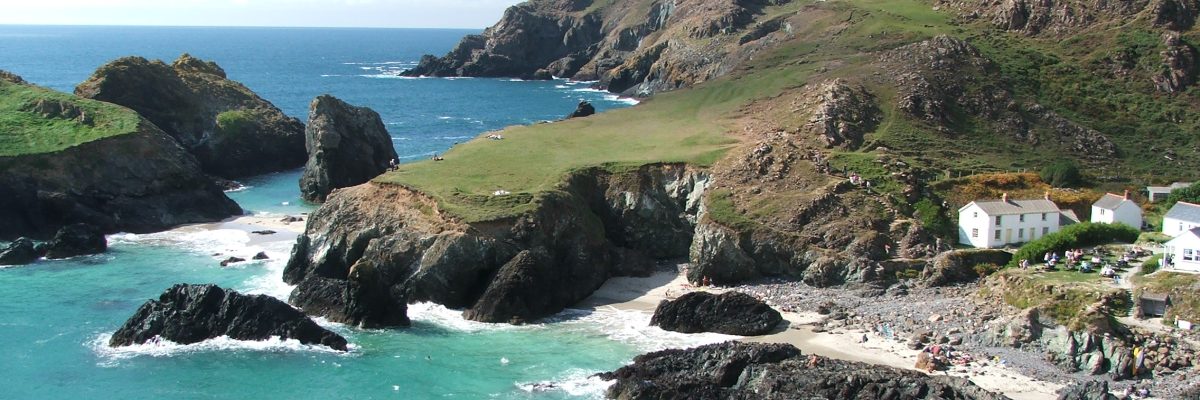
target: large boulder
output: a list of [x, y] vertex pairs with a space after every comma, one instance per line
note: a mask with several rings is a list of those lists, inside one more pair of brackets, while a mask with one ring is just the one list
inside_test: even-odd
[[306, 146], [308, 158], [300, 183], [302, 196], [308, 201], [321, 202], [335, 189], [361, 184], [385, 172], [397, 157], [392, 141], [378, 113], [368, 108], [353, 106], [330, 95], [321, 95], [310, 103], [309, 119], [306, 131]]
[[591, 103], [584, 100], [579, 103], [575, 111], [566, 117], [569, 119], [572, 118], [578, 118], [590, 116], [596, 114], [596, 109]]
[[922, 272], [921, 281], [924, 285], [933, 287], [950, 285], [975, 281], [981, 277], [975, 267], [980, 265], [987, 264], [999, 266], [1005, 266], [1012, 260], [1013, 254], [1006, 251], [993, 249], [971, 249], [944, 252], [931, 259]]
[[725, 342], [685, 350], [673, 349], [650, 353], [636, 357], [633, 364], [599, 375], [602, 379], [616, 381], [607, 391], [608, 398], [627, 399], [666, 399], [683, 398], [706, 399], [907, 399], [1007, 399], [1003, 396], [987, 392], [965, 379], [946, 376], [928, 376], [920, 372], [858, 362], [838, 360], [813, 355], [803, 356], [800, 350], [787, 344]]
[[158, 60], [151, 61], [140, 57], [120, 58], [101, 67], [88, 79], [76, 87], [75, 94], [82, 97], [118, 104], [135, 110], [163, 130], [197, 158], [206, 173], [230, 179], [296, 168], [304, 164], [304, 126], [299, 120], [290, 117], [240, 83], [227, 79], [224, 70], [211, 61], [206, 61], [184, 54], [171, 65]]
[[731, 291], [717, 295], [706, 292], [692, 292], [684, 295], [673, 301], [663, 301], [657, 307], [651, 320], [651, 325], [658, 326], [666, 330], [687, 333], [712, 332], [734, 335], [753, 336], [768, 334], [783, 320], [781, 314], [763, 302], [745, 293]]
[[144, 343], [159, 338], [182, 344], [190, 344], [217, 337], [224, 336], [239, 340], [264, 340], [274, 336], [284, 339], [294, 339], [306, 344], [318, 344], [342, 351], [347, 351], [347, 341], [339, 335], [321, 327], [303, 314], [282, 301], [266, 295], [245, 295], [213, 285], [199, 285], [177, 284], [161, 294], [158, 300], [151, 300], [144, 304], [112, 336], [109, 345], [115, 347]]
[[27, 238], [22, 237], [14, 241], [0, 251], [0, 265], [21, 265], [30, 263], [35, 261], [42, 255], [35, 246], [34, 242]]
[[1064, 387], [1059, 393], [1058, 400], [1115, 400], [1119, 398], [1109, 393], [1108, 381], [1088, 381], [1086, 382], [1077, 382]]
[[46, 257], [50, 259], [59, 259], [91, 254], [98, 254], [107, 251], [107, 241], [103, 233], [97, 227], [86, 224], [72, 224], [60, 229], [46, 247]]

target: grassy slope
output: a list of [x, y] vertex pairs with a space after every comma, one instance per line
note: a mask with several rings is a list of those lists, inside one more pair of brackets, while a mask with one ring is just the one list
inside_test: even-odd
[[[139, 117], [135, 112], [113, 104], [81, 99], [71, 95], [39, 87], [14, 84], [0, 80], [0, 157], [53, 152], [96, 140], [137, 131]], [[93, 121], [90, 125], [75, 119], [49, 118], [25, 110], [32, 104], [42, 99], [75, 104]]]
[[[967, 39], [997, 62], [1004, 86], [1011, 87], [1018, 99], [1037, 102], [1103, 132], [1118, 144], [1123, 159], [1109, 170], [1100, 165], [1087, 170], [1097, 176], [1120, 169], [1126, 176], [1156, 171], [1160, 175], [1187, 175], [1186, 164], [1164, 165], [1150, 147], [1186, 143], [1200, 113], [1194, 113], [1198, 90], [1175, 96], [1154, 93], [1147, 78], [1162, 46], [1143, 21], [1135, 21], [1120, 29], [1102, 26], [1064, 40], [998, 32], [982, 23], [955, 26], [950, 15], [936, 11], [925, 1], [846, 0], [802, 2], [764, 10], [768, 16], [810, 5], [798, 15], [804, 23], [794, 24], [793, 40], [758, 56], [730, 75], [687, 89], [659, 95], [638, 107], [567, 122], [511, 128], [503, 132], [506, 141], [476, 139], [447, 152], [445, 161], [413, 163], [377, 181], [400, 184], [422, 191], [438, 200], [443, 209], [468, 221], [482, 221], [513, 216], [533, 208], [540, 193], [551, 190], [572, 170], [594, 166], [622, 167], [659, 162], [686, 162], [708, 166], [738, 142], [732, 136], [747, 105], [814, 83], [841, 77], [863, 82], [877, 97], [885, 117], [875, 132], [867, 134], [864, 151], [834, 152], [834, 163], [870, 169], [876, 146], [887, 147], [904, 162], [928, 168], [975, 172], [1024, 168], [1035, 169], [1065, 155], [1053, 146], [1032, 147], [1012, 141], [1001, 127], [962, 117], [955, 136], [941, 134], [895, 109], [896, 90], [874, 63], [873, 51], [891, 49], [944, 33]], [[1118, 47], [1138, 54], [1140, 66], [1134, 79], [1098, 79], [1094, 72], [1097, 63]], [[781, 126], [802, 126], [809, 116], [783, 110], [770, 118]], [[756, 209], [770, 209], [774, 202], [793, 201], [795, 197], [783, 192], [774, 198], [755, 199]], [[731, 212], [726, 219], [731, 226], [753, 223], [754, 215]], [[899, 187], [883, 173], [873, 182], [885, 192]], [[515, 193], [511, 196], [495, 197], [490, 193], [502, 189]], [[1184, 115], [1182, 123], [1163, 122], [1179, 115]]]

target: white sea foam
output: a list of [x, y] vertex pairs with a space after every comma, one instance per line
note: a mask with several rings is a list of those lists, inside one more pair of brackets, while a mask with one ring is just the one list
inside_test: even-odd
[[718, 343], [739, 338], [735, 336], [711, 333], [689, 334], [668, 331], [650, 325], [651, 313], [634, 310], [622, 310], [611, 307], [603, 307], [594, 311], [568, 310], [558, 316], [572, 318], [563, 324], [579, 323], [599, 331], [613, 341], [632, 344], [640, 350], [645, 352], [662, 350], [668, 348], [691, 347], [714, 343]]
[[640, 101], [636, 99], [627, 97], [623, 97], [616, 95], [605, 95], [604, 98], [609, 101], [616, 102], [624, 103], [632, 105], [636, 105], [640, 103]]
[[454, 118], [455, 117], [445, 116], [440, 116], [436, 118], [440, 120], [449, 120]]
[[529, 393], [562, 392], [574, 397], [581, 397], [597, 399], [604, 398], [605, 390], [615, 382], [607, 381], [595, 376], [599, 371], [579, 369], [569, 369], [560, 377], [550, 380], [535, 382], [517, 383], [516, 385], [519, 389]]
[[570, 86], [564, 85], [555, 85], [554, 88], [559, 89], [565, 89], [570, 88]]
[[584, 88], [576, 88], [571, 91], [580, 92], [603, 93], [608, 93], [607, 91], [590, 87], [586, 87]]
[[399, 79], [408, 80], [424, 79], [428, 78], [423, 76], [417, 77], [403, 76], [396, 74], [367, 74], [358, 76], [362, 77], [376, 79]]
[[468, 320], [462, 317], [461, 311], [449, 309], [441, 305], [427, 302], [409, 304], [407, 312], [409, 317], [412, 321], [428, 323], [459, 332], [471, 332], [530, 329], [536, 329], [536, 325], [518, 326], [507, 324], [486, 323]]
[[226, 351], [247, 351], [273, 353], [288, 352], [307, 352], [343, 355], [351, 355], [359, 349], [354, 343], [348, 344], [349, 352], [338, 351], [323, 345], [306, 345], [295, 339], [282, 339], [276, 335], [261, 341], [234, 340], [226, 336], [214, 338], [191, 344], [181, 344], [163, 339], [153, 340], [146, 343], [117, 347], [109, 347], [109, 342], [113, 333], [101, 333], [89, 343], [89, 347], [102, 359], [101, 366], [112, 366], [121, 360], [137, 357], [171, 357], [198, 353]]

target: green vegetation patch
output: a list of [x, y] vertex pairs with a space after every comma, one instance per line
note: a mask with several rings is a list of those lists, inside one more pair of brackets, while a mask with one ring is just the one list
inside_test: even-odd
[[1058, 271], [1046, 273], [1033, 273], [1027, 270], [1007, 269], [995, 274], [1006, 283], [998, 288], [994, 286], [984, 292], [985, 296], [989, 290], [1003, 290], [998, 294], [1008, 304], [1021, 309], [1038, 307], [1058, 323], [1074, 330], [1086, 329], [1096, 316], [1085, 312], [1098, 302], [1103, 306], [1099, 310], [1111, 324], [1113, 315], [1126, 315], [1131, 305], [1127, 291], [1098, 284], [1101, 279], [1097, 273], [1081, 273], [1073, 271]]
[[47, 153], [58, 151], [81, 144], [109, 137], [136, 132], [141, 118], [133, 111], [113, 104], [79, 98], [71, 95], [35, 86], [23, 85], [0, 81], [0, 157]]
[[231, 110], [219, 113], [216, 117], [216, 133], [221, 136], [236, 136], [244, 133], [254, 125], [255, 116], [250, 111], [244, 110]]
[[1114, 242], [1134, 243], [1140, 235], [1138, 229], [1122, 224], [1110, 224], [1085, 222], [1064, 227], [1058, 232], [1047, 235], [1025, 244], [1017, 252], [1008, 266], [1013, 267], [1019, 265], [1021, 259], [1026, 259], [1035, 262], [1042, 260], [1044, 255], [1051, 252], [1062, 252], [1072, 249], [1099, 245]]

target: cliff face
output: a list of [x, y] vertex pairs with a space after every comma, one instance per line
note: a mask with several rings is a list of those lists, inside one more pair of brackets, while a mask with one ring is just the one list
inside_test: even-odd
[[411, 76], [469, 76], [490, 77], [511, 76], [548, 80], [551, 76], [583, 80], [597, 80], [610, 91], [630, 95], [643, 95], [692, 85], [727, 73], [742, 61], [788, 36], [792, 26], [788, 19], [796, 14], [798, 7], [783, 8], [784, 14], [766, 18], [768, 9], [789, 4], [790, 0], [710, 0], [683, 2], [648, 0], [605, 2], [586, 0], [536, 0], [510, 7], [499, 22], [480, 35], [469, 36], [444, 57], [425, 56], [417, 67], [405, 73]]
[[118, 104], [135, 110], [166, 132], [197, 158], [206, 173], [230, 179], [300, 167], [305, 162], [304, 127], [300, 121], [285, 115], [280, 110], [239, 83], [227, 79], [224, 70], [211, 61], [203, 61], [185, 54], [171, 65], [138, 57], [121, 58], [101, 67], [87, 80], [75, 88], [77, 96]]
[[306, 131], [306, 145], [309, 155], [300, 183], [302, 197], [309, 201], [322, 202], [335, 189], [361, 184], [388, 170], [389, 164], [395, 162], [397, 157], [392, 141], [378, 113], [368, 108], [353, 106], [329, 95], [322, 95], [311, 101], [309, 113], [309, 121]]
[[[152, 124], [126, 109], [120, 109], [136, 122], [130, 131], [51, 152], [0, 156], [0, 221], [0, 239], [11, 239], [21, 235], [47, 239], [64, 226], [77, 223], [91, 224], [108, 233], [120, 231], [141, 232], [157, 231], [180, 224], [212, 221], [238, 214], [242, 211], [201, 170], [198, 162], [175, 141]], [[87, 114], [86, 100], [32, 100], [23, 114], [40, 124], [66, 124], [84, 132], [108, 124], [107, 116]]]
[[288, 283], [299, 284], [290, 301], [307, 312], [362, 326], [394, 325], [407, 302], [429, 301], [464, 310], [467, 318], [480, 321], [520, 323], [551, 315], [586, 297], [611, 276], [647, 273], [654, 258], [680, 257], [686, 254], [708, 175], [676, 165], [660, 165], [617, 174], [595, 169], [574, 174], [560, 189], [541, 198], [539, 209], [517, 219], [467, 225], [442, 216], [435, 202], [395, 185], [369, 183], [333, 193], [328, 202], [310, 217], [305, 234], [299, 238], [283, 277]]

